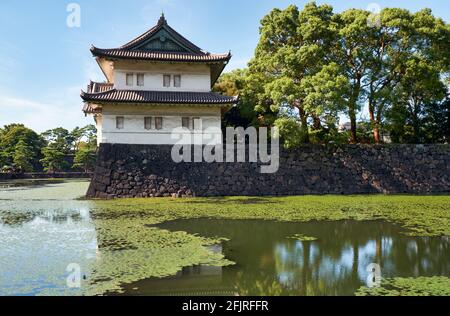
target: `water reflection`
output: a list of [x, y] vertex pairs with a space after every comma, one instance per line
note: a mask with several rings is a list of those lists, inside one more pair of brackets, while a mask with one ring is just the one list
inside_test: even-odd
[[[201, 219], [169, 222], [159, 226], [172, 231], [181, 230], [209, 237], [226, 237], [231, 240], [225, 243], [222, 250], [226, 257], [236, 262], [235, 266], [215, 269], [214, 277], [199, 270], [186, 270], [175, 277], [142, 281], [126, 288], [134, 294], [160, 295], [164, 294], [195, 295], [199, 293], [247, 295], [353, 295], [356, 289], [365, 284], [368, 275], [366, 269], [369, 264], [376, 263], [382, 267], [382, 277], [409, 277], [443, 275], [448, 276], [450, 272], [450, 243], [448, 238], [416, 238], [403, 235], [401, 229], [391, 224], [379, 222], [356, 222], [352, 221], [332, 222], [289, 223], [258, 221], [239, 221]], [[299, 233], [319, 238], [317, 241], [304, 242], [287, 238]]]
[[[415, 238], [402, 235], [400, 229], [396, 226], [381, 222], [358, 222], [352, 221], [330, 222], [291, 223], [260, 221], [240, 221], [205, 219], [172, 221], [162, 224], [160, 228], [175, 231], [185, 231], [207, 237], [225, 237], [231, 240], [210, 249], [222, 253], [237, 264], [223, 268], [203, 266], [186, 267], [170, 278], [144, 280], [125, 286], [125, 294], [152, 295], [351, 295], [367, 280], [366, 267], [373, 262], [381, 265], [383, 277], [412, 277], [441, 275], [450, 276], [450, 238]], [[105, 226], [105, 219], [90, 217], [91, 202], [75, 199], [86, 192], [88, 183], [80, 181], [47, 181], [19, 184], [15, 182], [0, 190], [0, 295], [44, 295], [48, 294], [73, 295], [83, 294], [77, 289], [71, 289], [66, 286], [67, 266], [72, 263], [79, 264], [86, 279], [90, 280], [91, 272], [103, 267], [106, 276], [133, 271], [133, 264], [149, 268], [141, 263], [156, 261], [154, 254], [146, 249], [136, 250], [112, 233], [118, 225], [133, 224], [129, 219], [113, 221]], [[317, 241], [304, 242], [288, 238], [298, 234], [317, 237]], [[135, 261], [129, 260], [133, 251], [139, 252]], [[138, 222], [138, 229], [148, 229], [143, 223]], [[134, 234], [147, 232], [135, 230]], [[101, 243], [102, 257], [98, 251]]]
[[[92, 266], [95, 262], [98, 250], [96, 230], [89, 213], [89, 205], [84, 201], [78, 201], [72, 200], [81, 195], [87, 184], [77, 181], [66, 183], [59, 181], [38, 181], [31, 184], [18, 181], [9, 184], [7, 189], [0, 190], [0, 295], [74, 295], [81, 294], [80, 289], [68, 289], [66, 280], [69, 274], [66, 270], [67, 266], [72, 263], [80, 264], [82, 276], [89, 277]], [[37, 196], [35, 190], [39, 191], [40, 200], [33, 199]], [[59, 195], [62, 200], [54, 200], [55, 195]], [[26, 189], [30, 185], [34, 190]]]

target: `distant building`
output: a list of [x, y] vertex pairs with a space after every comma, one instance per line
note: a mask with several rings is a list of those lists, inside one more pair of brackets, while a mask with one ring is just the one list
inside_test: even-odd
[[[203, 51], [169, 26], [163, 14], [157, 24], [147, 32], [118, 48], [106, 49], [92, 47], [91, 51], [107, 80], [107, 83], [90, 82], [86, 92], [82, 91], [81, 96], [85, 104], [83, 110], [87, 116], [92, 114], [98, 127], [98, 143], [142, 144], [172, 144], [177, 141], [171, 138], [171, 132], [178, 127], [184, 127], [187, 134], [204, 134], [206, 129], [213, 127], [220, 131], [221, 125], [221, 117], [223, 109], [237, 103], [237, 97], [230, 97], [211, 92], [213, 86], [231, 58], [231, 54], [214, 54]], [[218, 135], [209, 135], [215, 138], [217, 143], [222, 142], [222, 137]]]
[[350, 122], [347, 122], [339, 124], [339, 130], [338, 128], [339, 132], [341, 132], [350, 131], [351, 129], [351, 124]]

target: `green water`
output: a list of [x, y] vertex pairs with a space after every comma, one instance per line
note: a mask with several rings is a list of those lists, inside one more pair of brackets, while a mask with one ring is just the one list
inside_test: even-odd
[[[215, 250], [224, 252], [226, 258], [238, 263], [234, 266], [213, 268], [204, 267], [186, 268], [175, 277], [142, 281], [126, 288], [130, 289], [138, 287], [137, 293], [147, 295], [201, 295], [206, 294], [249, 295], [353, 295], [356, 289], [366, 284], [368, 275], [367, 268], [372, 263], [380, 264], [382, 277], [416, 277], [421, 276], [450, 275], [450, 240], [446, 238], [417, 238], [407, 237], [401, 234], [402, 230], [394, 225], [381, 222], [361, 222], [351, 221], [329, 222], [289, 223], [262, 221], [195, 219], [169, 222], [157, 227], [175, 231], [180, 230], [207, 236], [223, 236], [230, 240]], [[301, 241], [289, 238], [300, 232], [307, 236], [316, 237], [315, 241]]]
[[[67, 269], [73, 262], [80, 266], [83, 279], [88, 281], [96, 275], [106, 275], [109, 280], [115, 277], [134, 281], [121, 284], [126, 295], [352, 295], [361, 286], [365, 285], [369, 274], [367, 268], [370, 263], [380, 264], [382, 277], [450, 276], [450, 241], [448, 237], [407, 237], [398, 226], [379, 221], [365, 222], [350, 221], [298, 223], [246, 220], [190, 219], [171, 221], [156, 226], [152, 225], [134, 226], [134, 218], [125, 216], [126, 221], [116, 221], [95, 216], [96, 202], [77, 199], [87, 191], [88, 183], [84, 181], [45, 180], [41, 181], [20, 181], [4, 182], [0, 184], [0, 295], [83, 295], [83, 289], [68, 287], [67, 279], [72, 273]], [[147, 261], [145, 256], [135, 256], [141, 251], [116, 238], [108, 239], [105, 234], [119, 230], [131, 240], [137, 226], [147, 235], [153, 234], [162, 240], [168, 236], [155, 234], [164, 231], [174, 232], [181, 231], [205, 237], [223, 237], [229, 240], [207, 247], [210, 251], [221, 254], [236, 264], [222, 267], [201, 264], [183, 268], [175, 275], [163, 278], [152, 278], [138, 267]], [[161, 265], [156, 271], [163, 271], [166, 264], [162, 259], [166, 247], [162, 242], [160, 257], [154, 245], [150, 248], [153, 260], [148, 269]], [[106, 294], [119, 294], [115, 289], [109, 290], [106, 286]], [[313, 237], [304, 242], [293, 237]], [[187, 255], [181, 251], [179, 261]], [[106, 280], [95, 280], [99, 284]], [[186, 243], [193, 241], [186, 238]]]

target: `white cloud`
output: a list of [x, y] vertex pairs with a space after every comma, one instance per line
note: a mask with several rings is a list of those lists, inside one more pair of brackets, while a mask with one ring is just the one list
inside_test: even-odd
[[59, 98], [57, 96], [48, 102], [23, 98], [12, 95], [0, 94], [0, 126], [13, 123], [21, 123], [34, 130], [40, 132], [57, 127], [63, 127], [67, 129], [71, 129], [77, 126], [83, 126], [92, 123], [92, 118], [88, 117], [86, 118], [82, 112], [82, 102], [79, 96], [79, 88], [69, 87], [64, 92]]

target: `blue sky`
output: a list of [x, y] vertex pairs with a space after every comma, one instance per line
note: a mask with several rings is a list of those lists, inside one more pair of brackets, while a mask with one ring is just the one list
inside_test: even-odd
[[[91, 118], [85, 118], [81, 111], [82, 103], [79, 97], [80, 90], [84, 88], [90, 79], [104, 81], [103, 77], [89, 50], [91, 44], [105, 48], [120, 46], [144, 32], [155, 24], [163, 10], [170, 25], [203, 49], [217, 53], [232, 51], [234, 57], [226, 71], [245, 66], [251, 57], [258, 40], [259, 20], [274, 7], [283, 8], [293, 3], [301, 7], [309, 1], [259, 0], [82, 0], [77, 1], [49, 0], [32, 1], [2, 0], [0, 4], [0, 126], [11, 123], [23, 123], [39, 132], [55, 127], [60, 126], [70, 129], [76, 126], [83, 126], [92, 122]], [[353, 7], [366, 8], [372, 3], [377, 3], [381, 7], [401, 7], [416, 11], [424, 7], [430, 7], [436, 16], [442, 17], [446, 22], [450, 21], [450, 2], [445, 0], [417, 1], [406, 0], [363, 1], [332, 1], [316, 1], [331, 4], [337, 12]], [[68, 14], [67, 5], [74, 2], [79, 4], [81, 9], [81, 28], [68, 28], [66, 21]]]

